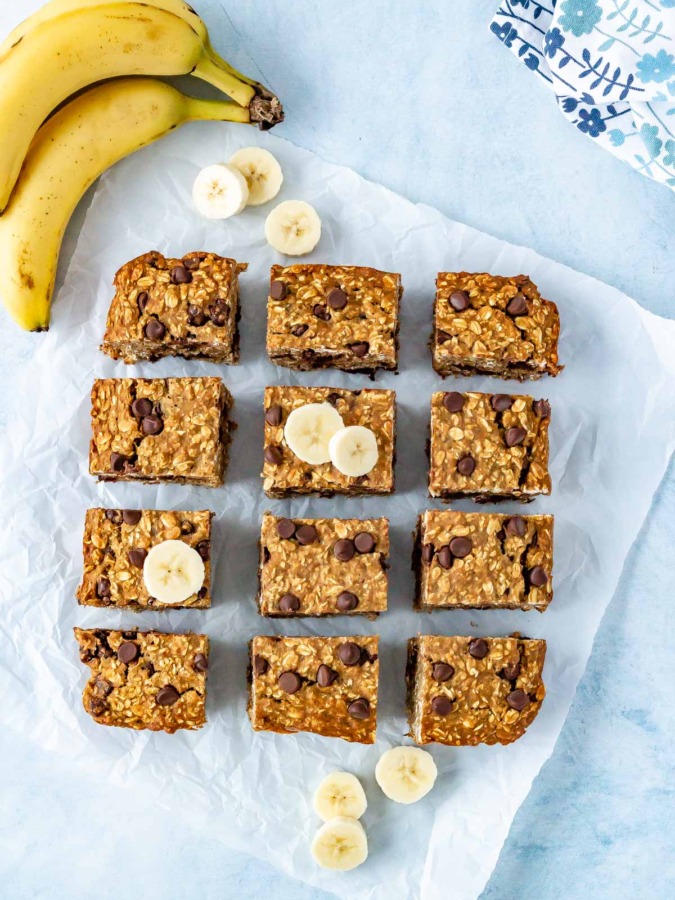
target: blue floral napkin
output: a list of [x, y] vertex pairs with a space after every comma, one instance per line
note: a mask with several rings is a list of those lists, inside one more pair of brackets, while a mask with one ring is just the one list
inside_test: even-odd
[[675, 0], [506, 0], [502, 0], [490, 27], [493, 33], [534, 72], [551, 86], [563, 115], [583, 133], [635, 168], [641, 173], [675, 189]]

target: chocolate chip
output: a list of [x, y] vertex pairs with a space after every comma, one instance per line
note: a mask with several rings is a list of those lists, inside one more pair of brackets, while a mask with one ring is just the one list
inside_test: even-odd
[[201, 653], [197, 653], [193, 660], [192, 666], [195, 671], [201, 673], [205, 673], [208, 669], [208, 660], [205, 654]]
[[351, 611], [357, 607], [359, 602], [357, 596], [353, 593], [348, 591], [344, 591], [339, 594], [336, 600], [336, 606], [339, 611], [343, 612], [347, 612]]
[[502, 670], [500, 674], [504, 679], [511, 681], [515, 681], [518, 677], [520, 673], [520, 662], [518, 662], [506, 665]]
[[470, 554], [473, 546], [471, 540], [466, 537], [455, 537], [450, 542], [449, 547], [450, 551], [454, 557], [460, 559], [464, 558]]
[[440, 549], [437, 555], [438, 564], [445, 569], [450, 569], [453, 561], [453, 556], [448, 545], [443, 545]]
[[94, 689], [99, 696], [107, 697], [112, 692], [114, 687], [113, 684], [106, 679], [98, 676], [94, 685]]
[[147, 550], [143, 548], [132, 548], [128, 553], [128, 557], [131, 564], [137, 568], [142, 569], [146, 558], [148, 554]]
[[203, 561], [208, 561], [210, 556], [210, 540], [203, 540], [197, 543], [196, 549]]
[[451, 335], [443, 330], [439, 329], [436, 334], [437, 342], [440, 344], [447, 342], [451, 339]]
[[300, 608], [300, 599], [295, 595], [291, 593], [287, 593], [280, 598], [279, 603], [279, 608], [281, 612], [288, 613], [297, 612]]
[[525, 535], [527, 530], [527, 525], [525, 519], [520, 516], [513, 516], [506, 521], [504, 527], [507, 532], [513, 535], [521, 537]]
[[318, 667], [316, 678], [317, 684], [321, 687], [328, 687], [333, 684], [338, 677], [338, 673], [328, 665], [322, 664]]
[[209, 306], [208, 311], [210, 317], [213, 324], [218, 327], [223, 327], [227, 323], [230, 312], [230, 308], [228, 304], [221, 301], [218, 302]]
[[368, 354], [370, 347], [369, 343], [365, 342], [359, 342], [348, 345], [354, 355], [358, 358], [364, 358]]
[[137, 304], [139, 312], [142, 316], [145, 310], [149, 300], [149, 295], [147, 291], [140, 291], [137, 297]]
[[529, 696], [522, 690], [518, 689], [509, 693], [506, 698], [507, 704], [513, 709], [520, 712], [528, 706], [530, 701]]
[[282, 409], [280, 405], [273, 405], [266, 410], [265, 415], [265, 421], [271, 426], [275, 427], [281, 424], [282, 418]]
[[460, 291], [455, 291], [450, 295], [449, 302], [452, 308], [457, 312], [461, 312], [467, 309], [470, 304], [470, 300], [468, 292], [464, 290], [458, 290]]
[[175, 704], [180, 697], [180, 693], [174, 686], [169, 684], [160, 688], [156, 695], [156, 703], [161, 706], [171, 706]]
[[92, 696], [89, 701], [89, 710], [93, 716], [101, 716], [109, 709], [109, 705], [106, 700], [100, 697]]
[[276, 525], [277, 532], [280, 538], [287, 540], [292, 538], [296, 531], [296, 525], [292, 520], [284, 518], [278, 521]]
[[278, 677], [278, 683], [283, 691], [289, 694], [294, 694], [300, 689], [302, 682], [300, 677], [295, 671], [285, 671]]
[[141, 430], [147, 435], [154, 436], [160, 434], [163, 430], [164, 424], [163, 420], [159, 415], [151, 414], [143, 418], [141, 422]]
[[279, 300], [283, 300], [289, 291], [285, 282], [278, 280], [274, 280], [270, 286], [270, 295], [272, 299]]
[[327, 302], [330, 307], [335, 310], [343, 309], [347, 304], [348, 299], [346, 293], [337, 287], [330, 290], [327, 296]]
[[429, 565], [432, 561], [434, 557], [435, 549], [432, 543], [427, 543], [422, 545], [421, 553], [421, 557], [422, 561], [425, 565]]
[[298, 543], [304, 546], [312, 544], [318, 541], [318, 533], [315, 526], [306, 524], [301, 526], [297, 529], [296, 536]]
[[315, 304], [313, 308], [313, 315], [317, 318], [324, 321], [328, 321], [332, 318], [325, 304]]
[[97, 580], [96, 587], [96, 594], [98, 598], [105, 598], [110, 597], [111, 593], [111, 588], [110, 581], [106, 578], [102, 577]]
[[541, 418], [549, 418], [551, 414], [551, 407], [549, 402], [545, 399], [539, 399], [533, 402], [533, 412]]
[[295, 325], [291, 328], [291, 333], [293, 336], [300, 337], [307, 331], [309, 326], [306, 324], [303, 323]]
[[341, 539], [336, 542], [333, 549], [334, 555], [340, 562], [348, 562], [355, 556], [355, 546], [353, 541], [349, 539]]
[[152, 413], [153, 405], [151, 401], [147, 398], [137, 398], [132, 403], [130, 408], [132, 415], [139, 419], [140, 419]]
[[129, 526], [133, 526], [137, 525], [141, 518], [142, 514], [142, 510], [123, 510], [121, 516], [122, 514], [122, 520], [125, 524]]
[[356, 643], [348, 641], [342, 644], [338, 648], [338, 656], [345, 666], [350, 666], [350, 667], [358, 664], [361, 660], [361, 648]]
[[189, 270], [184, 265], [176, 265], [171, 270], [170, 278], [172, 284], [189, 284], [192, 280], [192, 276]]
[[524, 295], [518, 292], [514, 297], [510, 299], [506, 307], [506, 312], [512, 316], [520, 316], [527, 315], [529, 311], [526, 299]]
[[491, 397], [490, 404], [493, 410], [497, 412], [503, 412], [511, 408], [513, 404], [513, 399], [511, 396], [504, 394], [496, 394]]
[[126, 464], [130, 461], [128, 457], [113, 450], [110, 455], [110, 467], [112, 471], [118, 473], [123, 471]]
[[199, 327], [203, 326], [208, 320], [208, 318], [203, 310], [199, 306], [193, 305], [188, 306], [188, 324], [192, 326]]
[[117, 658], [123, 663], [127, 664], [135, 660], [139, 654], [139, 649], [136, 643], [129, 641], [125, 641], [120, 644], [117, 651]]
[[107, 509], [105, 512], [105, 517], [114, 524], [117, 525], [122, 524], [123, 516], [120, 510], [114, 509]]
[[253, 663], [254, 670], [256, 675], [261, 676], [265, 674], [268, 671], [269, 665], [268, 661], [263, 657], [259, 655], [255, 655]]
[[435, 662], [432, 667], [432, 678], [437, 682], [442, 683], [448, 681], [453, 677], [455, 671], [452, 666], [444, 662]]
[[354, 545], [357, 551], [361, 554], [368, 554], [374, 550], [376, 543], [375, 538], [368, 532], [358, 532], [354, 538]]
[[264, 455], [265, 461], [273, 465], [281, 465], [283, 461], [283, 453], [280, 447], [273, 445], [269, 445], [265, 448]]
[[206, 258], [208, 254], [200, 252], [195, 253], [197, 254], [187, 257], [183, 257], [183, 265], [190, 270], [193, 271], [200, 267], [200, 262]]
[[347, 708], [348, 714], [353, 718], [360, 720], [368, 719], [370, 715], [370, 705], [367, 699], [363, 698], [359, 698], [349, 703]]
[[476, 659], [482, 659], [487, 655], [489, 650], [487, 642], [484, 639], [480, 638], [478, 639], [473, 639], [469, 642], [468, 651], [471, 656]]
[[513, 447], [522, 443], [527, 436], [527, 430], [519, 426], [515, 426], [507, 429], [504, 436], [505, 442], [508, 447]]
[[146, 337], [151, 340], [157, 341], [162, 339], [166, 333], [166, 329], [163, 323], [157, 319], [153, 317], [147, 323], [144, 329], [145, 338]]
[[461, 411], [464, 405], [465, 399], [461, 393], [453, 391], [454, 392], [446, 392], [443, 397], [443, 404], [447, 411], [453, 413]]
[[341, 400], [341, 395], [335, 392], [331, 392], [326, 399], [331, 405], [335, 406]]
[[467, 454], [458, 460], [457, 465], [457, 471], [464, 476], [470, 476], [474, 471], [476, 467], [476, 463], [473, 457]]
[[537, 587], [543, 587], [548, 581], [548, 574], [542, 566], [536, 565], [529, 571], [528, 578], [530, 585]]
[[445, 696], [441, 695], [433, 698], [431, 702], [431, 707], [434, 713], [440, 716], [446, 716], [451, 712], [453, 705], [453, 701]]

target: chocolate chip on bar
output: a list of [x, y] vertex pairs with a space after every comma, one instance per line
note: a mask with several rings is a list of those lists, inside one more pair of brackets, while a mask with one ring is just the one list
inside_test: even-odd
[[431, 496], [448, 500], [465, 497], [481, 502], [511, 499], [529, 503], [537, 494], [551, 494], [551, 480], [548, 470], [550, 405], [545, 401], [522, 395], [444, 392], [432, 394], [431, 421], [429, 492]]
[[434, 742], [450, 745], [508, 744], [520, 738], [537, 716], [545, 695], [542, 673], [546, 649], [546, 641], [523, 639], [519, 636], [478, 638], [427, 635], [409, 639], [406, 677], [410, 734], [418, 745]]
[[268, 306], [267, 351], [272, 361], [279, 365], [301, 370], [332, 367], [346, 370], [373, 373], [377, 368], [396, 370], [398, 351], [399, 309], [402, 292], [400, 275], [363, 267], [316, 264], [297, 264], [286, 267], [272, 266]]
[[212, 253], [200, 252], [189, 253], [182, 259], [170, 259], [153, 250], [124, 265], [114, 277], [115, 293], [108, 314], [106, 329], [101, 349], [114, 359], [122, 359], [127, 363], [156, 360], [166, 356], [207, 359], [231, 365], [239, 361], [239, 299], [238, 276], [248, 266]]
[[304, 731], [354, 742], [371, 743], [375, 741], [379, 668], [378, 653], [378, 638], [373, 636], [337, 637], [277, 637], [257, 636], [250, 641], [249, 690], [249, 717], [255, 730], [289, 734]]
[[92, 391], [92, 436], [89, 461], [90, 473], [103, 481], [173, 482], [217, 487], [223, 483], [232, 424], [228, 417], [233, 403], [232, 396], [218, 377], [196, 378], [138, 379], [107, 379], [95, 381]]
[[441, 375], [471, 375], [482, 373], [508, 379], [537, 379], [546, 374], [554, 376], [559, 373], [557, 346], [560, 326], [556, 304], [542, 298], [537, 288], [527, 276], [501, 277], [485, 273], [441, 272], [437, 276], [432, 347], [434, 369]]
[[416, 574], [416, 608], [425, 611], [437, 609], [486, 609], [495, 608], [545, 611], [552, 598], [553, 534], [553, 517], [548, 515], [526, 516], [460, 512], [452, 510], [428, 510], [419, 516], [412, 564]]
[[172, 733], [179, 729], [199, 729], [206, 721], [205, 709], [209, 643], [207, 636], [202, 634], [169, 634], [153, 631], [120, 631], [104, 629], [87, 630], [75, 628], [74, 633], [79, 645], [80, 658], [92, 671], [83, 693], [84, 710], [99, 724]]
[[259, 582], [258, 605], [262, 616], [321, 616], [345, 614], [365, 615], [373, 619], [387, 608], [389, 532], [387, 519], [298, 519], [280, 518], [267, 511], [263, 516], [260, 543]]

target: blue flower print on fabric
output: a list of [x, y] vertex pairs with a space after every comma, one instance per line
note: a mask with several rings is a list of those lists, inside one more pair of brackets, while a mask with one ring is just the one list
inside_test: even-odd
[[602, 10], [596, 0], [563, 0], [560, 6], [562, 13], [559, 19], [559, 24], [564, 31], [570, 32], [577, 37], [592, 33], [594, 28], [600, 21], [602, 17]]
[[637, 62], [638, 76], [642, 82], [663, 82], [675, 76], [675, 56], [662, 49], [656, 55], [646, 54]]

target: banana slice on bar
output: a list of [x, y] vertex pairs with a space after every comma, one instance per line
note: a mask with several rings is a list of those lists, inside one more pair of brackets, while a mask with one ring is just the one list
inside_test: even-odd
[[280, 164], [270, 152], [262, 148], [253, 146], [243, 148], [234, 153], [228, 164], [239, 170], [246, 180], [248, 187], [248, 206], [257, 206], [265, 203], [276, 197], [280, 190], [283, 182], [283, 174]]
[[316, 788], [313, 798], [313, 806], [316, 813], [325, 822], [337, 816], [341, 816], [358, 819], [365, 813], [367, 806], [366, 794], [358, 778], [353, 774], [342, 771], [333, 771], [327, 775]]
[[327, 403], [309, 403], [292, 410], [287, 419], [284, 429], [284, 437], [291, 451], [300, 459], [312, 465], [319, 465], [330, 461], [329, 442], [336, 432], [344, 429], [344, 423], [340, 415], [332, 405]]
[[265, 237], [269, 244], [276, 250], [281, 253], [292, 256], [304, 255], [312, 251], [319, 242], [321, 235], [321, 221], [313, 206], [303, 201], [289, 200], [281, 203], [270, 212], [265, 223]]
[[315, 836], [311, 846], [311, 852], [315, 861], [324, 868], [347, 871], [357, 867], [365, 861], [368, 855], [368, 847], [366, 834], [360, 822], [356, 819], [342, 816], [338, 816], [331, 819], [323, 824]]
[[415, 802], [427, 794], [434, 785], [437, 775], [437, 767], [431, 754], [420, 748], [409, 746], [398, 746], [387, 751], [380, 757], [375, 770], [375, 778], [386, 796], [399, 803], [408, 804]]
[[329, 458], [333, 465], [343, 474], [350, 477], [359, 477], [367, 474], [376, 466], [378, 459], [378, 449], [377, 440], [372, 430], [364, 426], [355, 425], [346, 427], [335, 433], [331, 438], [328, 446]]
[[181, 540], [167, 540], [152, 547], [148, 553], [143, 566], [143, 579], [149, 594], [162, 604], [171, 605], [180, 604], [200, 590], [204, 583], [205, 575], [205, 567], [201, 556], [197, 551]]
[[221, 163], [208, 166], [202, 169], [195, 178], [192, 191], [192, 196], [195, 207], [204, 217], [211, 219], [224, 219], [240, 213], [246, 206], [249, 196], [249, 191], [246, 179], [239, 169], [232, 165]]

